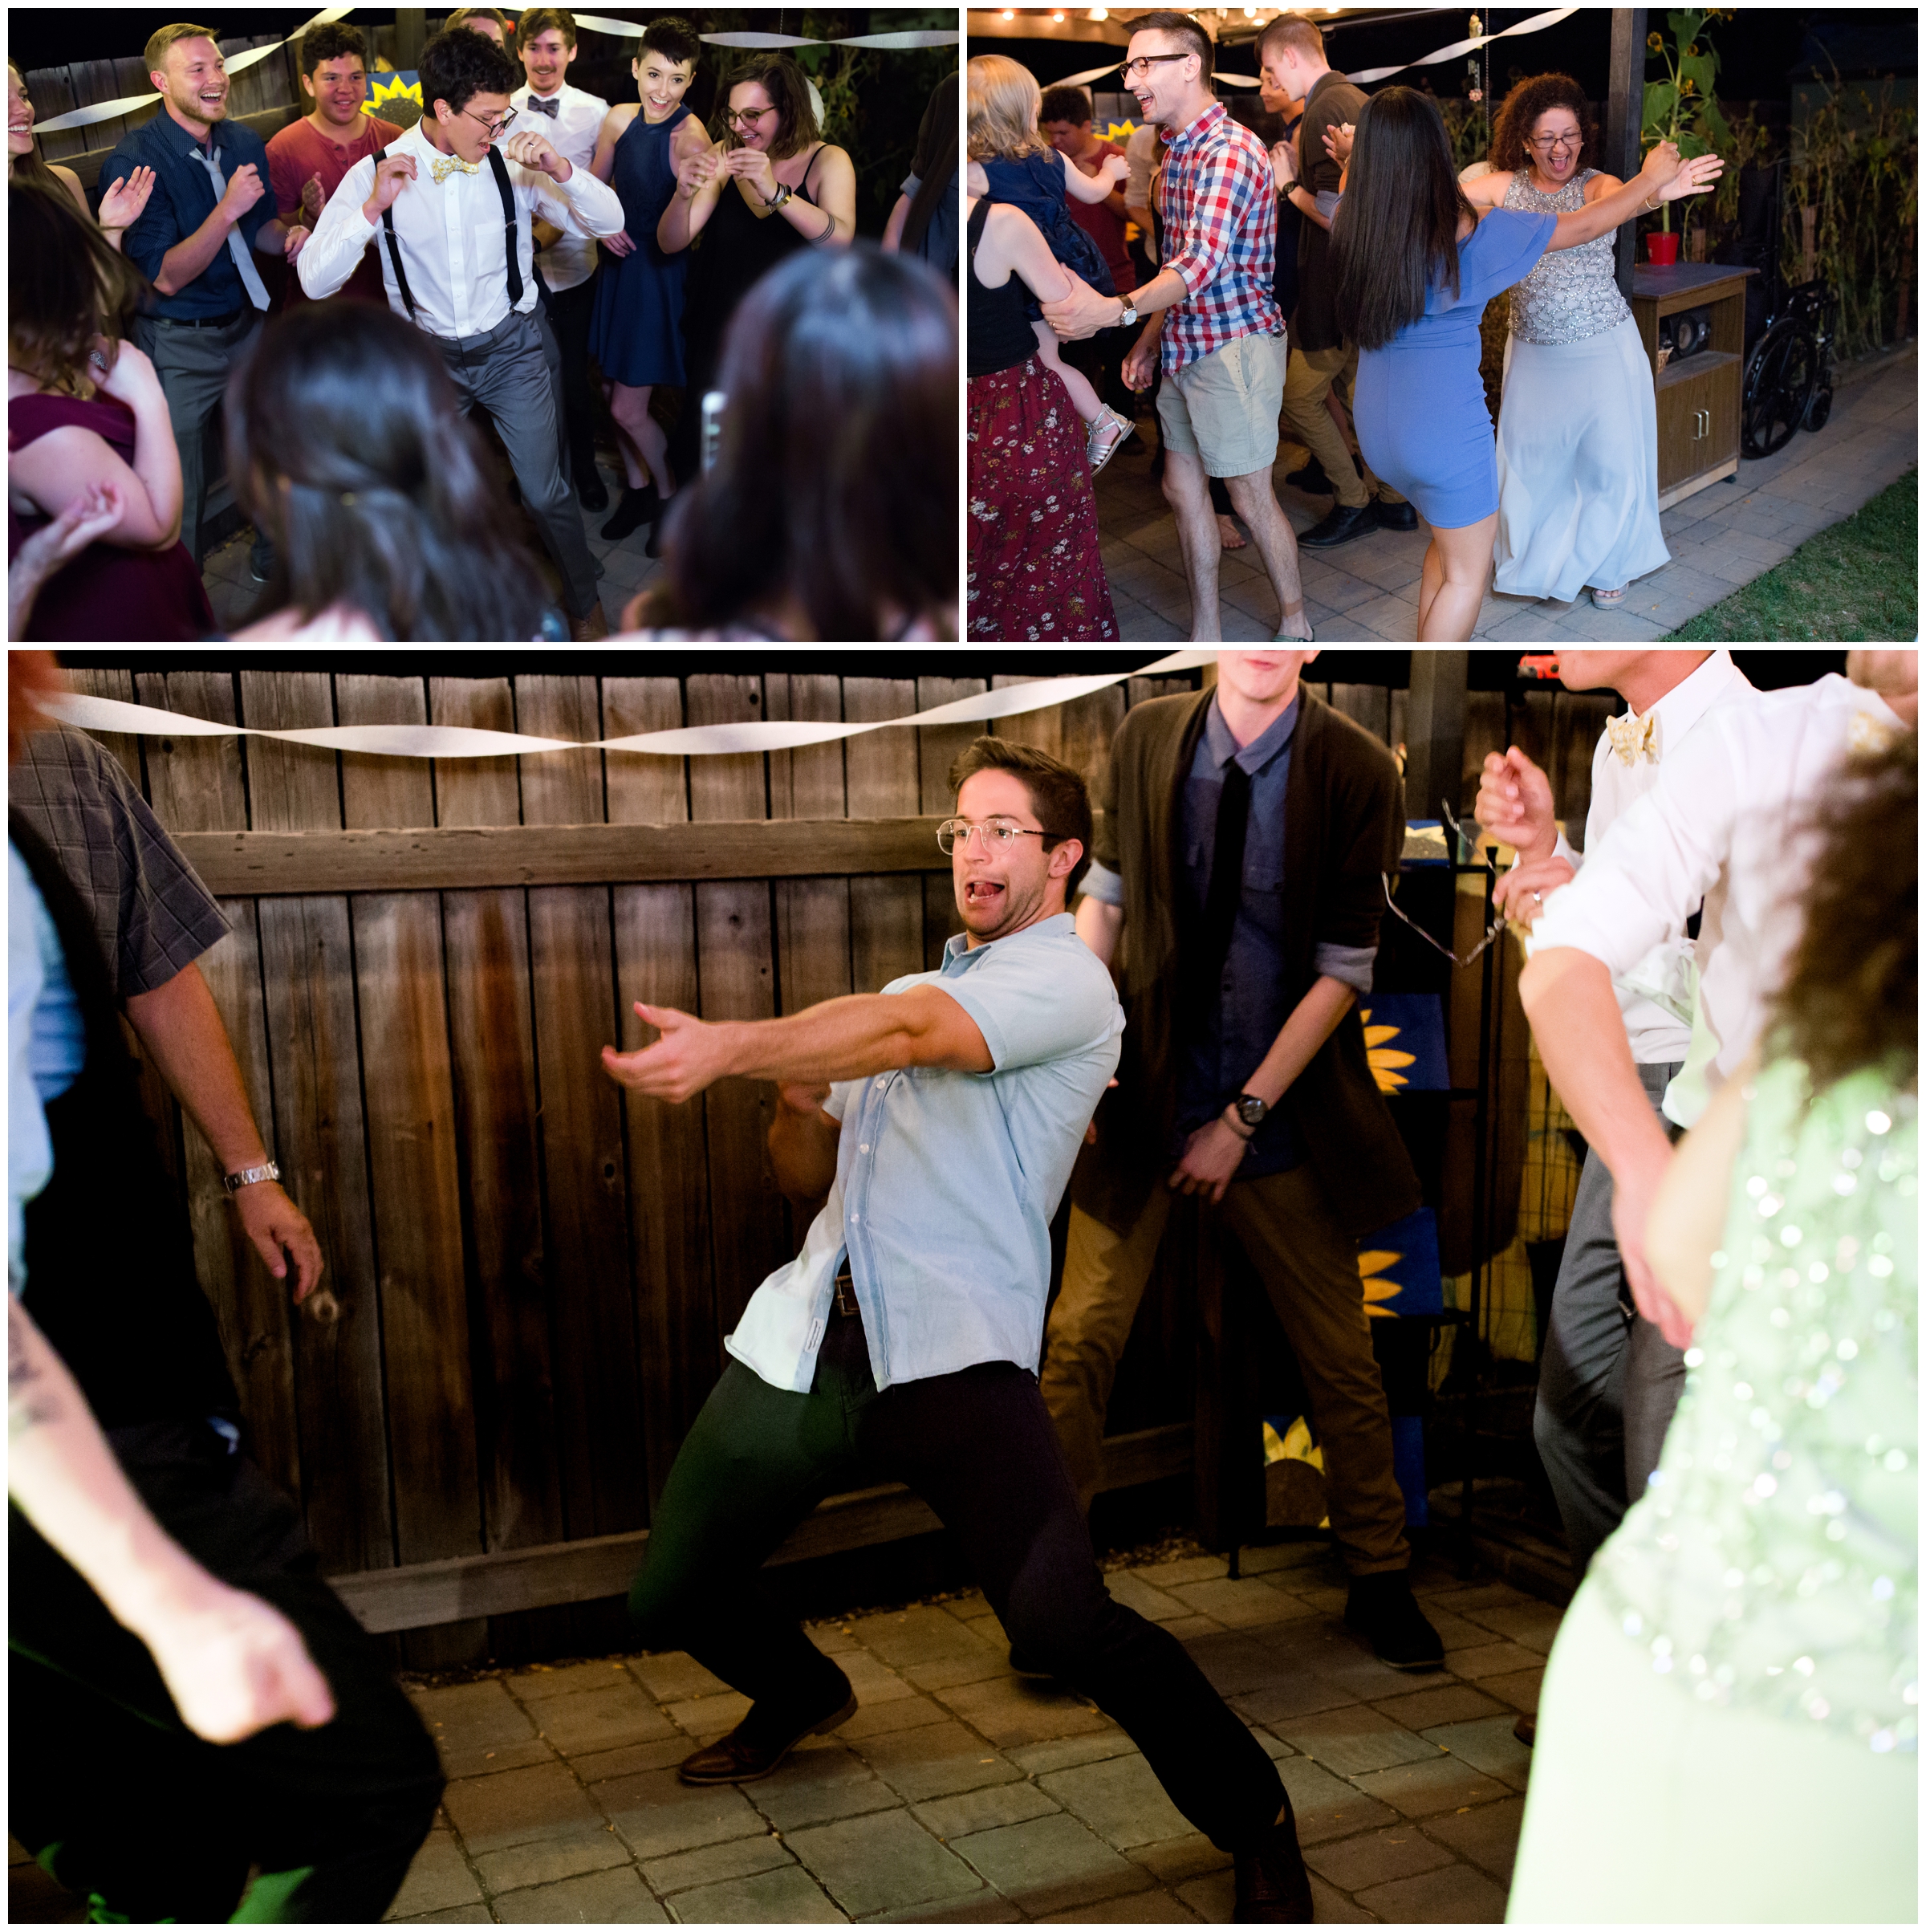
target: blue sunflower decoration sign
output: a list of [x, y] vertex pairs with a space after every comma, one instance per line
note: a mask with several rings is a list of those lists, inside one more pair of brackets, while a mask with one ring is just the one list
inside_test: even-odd
[[1366, 1237], [1359, 1245], [1359, 1265], [1367, 1314], [1371, 1318], [1439, 1313], [1443, 1307], [1441, 1272], [1435, 1215], [1429, 1206], [1422, 1207]]
[[1359, 1014], [1365, 1034], [1367, 1061], [1379, 1090], [1385, 1093], [1444, 1090], [1450, 1086], [1441, 999], [1435, 994], [1373, 994]]

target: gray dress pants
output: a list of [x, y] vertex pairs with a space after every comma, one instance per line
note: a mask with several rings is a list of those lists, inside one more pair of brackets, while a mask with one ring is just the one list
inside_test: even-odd
[[[1587, 1153], [1575, 1200], [1542, 1358], [1534, 1425], [1534, 1439], [1560, 1511], [1575, 1572], [1582, 1577], [1596, 1550], [1616, 1528], [1630, 1503], [1644, 1493], [1684, 1383], [1683, 1354], [1667, 1343], [1655, 1326], [1633, 1313], [1611, 1219], [1612, 1181], [1602, 1160]], [[1656, 1112], [1680, 1064], [1640, 1065], [1637, 1071]]]
[[262, 318], [260, 311], [246, 306], [236, 320], [223, 327], [187, 327], [160, 317], [142, 316], [136, 320], [136, 342], [152, 363], [168, 405], [180, 458], [183, 486], [181, 539], [198, 566], [205, 556], [200, 534], [206, 492], [208, 466], [204, 453], [205, 436], [226, 389], [231, 372], [251, 352]]
[[534, 310], [511, 313], [492, 330], [469, 338], [434, 338], [466, 413], [486, 409], [506, 447], [522, 499], [563, 578], [568, 611], [576, 619], [590, 616], [599, 602], [595, 568], [571, 483], [564, 469], [559, 409], [559, 372], [551, 369], [549, 334]]

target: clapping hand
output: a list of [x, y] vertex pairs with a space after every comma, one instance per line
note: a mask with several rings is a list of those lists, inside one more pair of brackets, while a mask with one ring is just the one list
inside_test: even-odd
[[22, 542], [10, 563], [9, 582], [10, 636], [18, 637], [24, 632], [35, 596], [46, 581], [89, 545], [107, 534], [119, 522], [125, 505], [118, 484], [88, 486], [49, 523]]
[[1323, 135], [1323, 142], [1327, 153], [1342, 165], [1348, 163], [1351, 155], [1355, 137], [1355, 124], [1347, 123], [1327, 128]]
[[116, 180], [103, 195], [99, 212], [99, 224], [104, 230], [124, 229], [132, 226], [140, 218], [151, 195], [156, 177], [152, 168], [137, 165], [124, 180]]
[[327, 197], [321, 178], [317, 172], [311, 175], [303, 184], [301, 193], [300, 204], [311, 224], [318, 222], [325, 206]]
[[682, 162], [677, 172], [677, 191], [685, 200], [691, 200], [723, 172], [723, 159], [718, 149], [708, 148], [690, 156]]
[[768, 154], [762, 149], [742, 148], [731, 150], [723, 160], [724, 171], [739, 180], [746, 181], [766, 203], [774, 199], [779, 185]]
[[1294, 148], [1289, 140], [1280, 140], [1271, 146], [1270, 152], [1275, 189], [1279, 194], [1286, 193], [1297, 181], [1297, 163]]
[[253, 164], [243, 164], [229, 177], [221, 205], [235, 223], [260, 201], [266, 189], [258, 167]]

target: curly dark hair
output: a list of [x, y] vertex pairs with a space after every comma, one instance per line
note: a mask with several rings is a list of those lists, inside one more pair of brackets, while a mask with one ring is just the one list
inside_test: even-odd
[[343, 22], [332, 22], [311, 27], [302, 38], [298, 49], [300, 74], [311, 78], [322, 63], [350, 56], [360, 59], [366, 67], [368, 55], [366, 39], [359, 27]]
[[1915, 1084], [1917, 1068], [1917, 824], [1919, 740], [1916, 730], [1904, 734], [1882, 752], [1851, 759], [1809, 820], [1814, 865], [1802, 896], [1803, 929], [1778, 999], [1767, 1051], [1791, 1055], [1806, 1062], [1815, 1092], [1864, 1068], [1879, 1068], [1904, 1086]]
[[445, 101], [453, 112], [461, 113], [477, 94], [510, 96], [522, 82], [516, 63], [486, 35], [461, 28], [439, 33], [426, 43], [417, 59], [425, 118], [433, 121], [437, 102]]
[[1489, 159], [1494, 171], [1515, 171], [1530, 167], [1531, 157], [1525, 142], [1535, 120], [1550, 109], [1561, 107], [1570, 110], [1579, 121], [1583, 144], [1580, 157], [1597, 154], [1599, 139], [1595, 114], [1583, 88], [1569, 75], [1554, 72], [1529, 77], [1515, 84], [1502, 101], [1493, 128]]

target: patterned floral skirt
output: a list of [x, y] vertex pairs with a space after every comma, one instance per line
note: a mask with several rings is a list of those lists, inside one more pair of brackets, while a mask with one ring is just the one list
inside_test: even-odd
[[1118, 633], [1099, 548], [1096, 510], [1081, 423], [1061, 380], [1034, 356], [1010, 369], [968, 379], [969, 527], [966, 636], [973, 639], [1042, 641], [1115, 640]]

